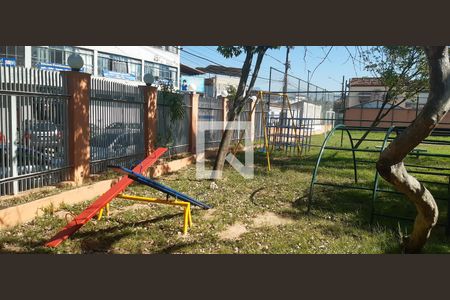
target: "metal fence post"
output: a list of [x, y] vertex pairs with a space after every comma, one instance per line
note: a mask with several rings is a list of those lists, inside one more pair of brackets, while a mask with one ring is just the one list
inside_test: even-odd
[[255, 133], [256, 113], [257, 99], [256, 101], [252, 101], [250, 107], [250, 112], [249, 116], [250, 118], [251, 119], [247, 120], [251, 122], [250, 131], [250, 141], [251, 145], [245, 145], [246, 149], [248, 147], [252, 147], [253, 149], [255, 137]]
[[[11, 103], [10, 103], [11, 133], [11, 154], [12, 160], [11, 164], [12, 172], [12, 177], [14, 178], [18, 176], [18, 164], [17, 141], [18, 143], [17, 134], [18, 122], [17, 117], [18, 119], [17, 112], [17, 96], [13, 94], [10, 98]], [[14, 180], [12, 186], [13, 195], [18, 194], [19, 190], [18, 180]]]
[[419, 104], [420, 98], [419, 97], [419, 93], [417, 94], [416, 105], [416, 119], [418, 114], [419, 108]]

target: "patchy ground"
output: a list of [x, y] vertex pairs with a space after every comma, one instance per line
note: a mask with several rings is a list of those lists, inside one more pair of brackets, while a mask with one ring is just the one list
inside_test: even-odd
[[[267, 173], [264, 153], [257, 153], [255, 161], [256, 167], [254, 180], [246, 180], [230, 167], [225, 168], [223, 179], [212, 185], [210, 180], [195, 180], [195, 165], [174, 174], [164, 176], [159, 180], [167, 185], [213, 206], [212, 210], [192, 209], [193, 226], [186, 235], [182, 235], [183, 215], [181, 208], [116, 199], [111, 204], [111, 214], [99, 221], [95, 219], [84, 226], [71, 238], [55, 249], [48, 249], [42, 245], [66, 224], [66, 220], [82, 211], [88, 203], [63, 207], [56, 213], [49, 212], [31, 222], [8, 230], [0, 231], [0, 252], [15, 253], [309, 253], [399, 253], [397, 232], [399, 225], [403, 232], [410, 231], [411, 223], [377, 219], [374, 227], [369, 227], [371, 201], [371, 194], [363, 191], [347, 190], [340, 188], [315, 188], [313, 211], [308, 216], [305, 212], [307, 204], [306, 197], [310, 183], [312, 170], [316, 161], [317, 149], [313, 149], [304, 158], [286, 157], [286, 153], [276, 153], [272, 159], [272, 171]], [[350, 153], [335, 153], [329, 150], [324, 157], [324, 162], [319, 171], [318, 179], [343, 184], [350, 184], [353, 173]], [[434, 230], [424, 252], [450, 253], [449, 241], [441, 227]], [[407, 214], [412, 212], [406, 199], [384, 198], [387, 204], [379, 207], [395, 214]], [[127, 190], [128, 194], [153, 196], [162, 195], [142, 185], [134, 184]], [[361, 184], [369, 186], [374, 174], [373, 168], [362, 166], [358, 169], [361, 179]], [[415, 162], [442, 165], [443, 161], [429, 161], [421, 158]]]

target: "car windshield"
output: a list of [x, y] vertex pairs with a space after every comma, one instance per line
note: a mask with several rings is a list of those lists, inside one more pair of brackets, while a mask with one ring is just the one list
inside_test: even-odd
[[122, 123], [113, 123], [109, 125], [105, 128], [110, 129], [117, 129], [124, 128], [124, 124]]
[[130, 127], [128, 128], [135, 129], [140, 129], [140, 124], [138, 123], [135, 123], [127, 125]]
[[113, 133], [111, 134], [105, 133], [107, 134], [103, 134], [95, 136], [91, 138], [91, 146], [98, 147], [107, 147], [111, 145], [118, 136], [118, 135]]
[[39, 131], [53, 131], [57, 130], [57, 128], [56, 124], [48, 122], [40, 122], [36, 123], [27, 123], [26, 126], [32, 130]]

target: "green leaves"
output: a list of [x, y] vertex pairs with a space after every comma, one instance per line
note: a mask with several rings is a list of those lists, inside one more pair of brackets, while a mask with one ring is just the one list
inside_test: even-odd
[[279, 46], [217, 46], [217, 51], [222, 54], [225, 58], [229, 58], [236, 57], [243, 53], [243, 52], [247, 53], [248, 52], [257, 53], [261, 51], [265, 51], [268, 49], [277, 49], [281, 47]]
[[174, 141], [174, 124], [178, 121], [183, 120], [185, 116], [184, 99], [184, 95], [176, 92], [172, 85], [162, 85], [160, 94], [161, 98], [161, 102], [165, 105], [167, 105], [169, 109], [170, 121], [168, 125], [169, 127], [166, 133], [165, 140], [160, 135], [158, 138], [159, 141], [158, 144], [168, 146], [172, 145]]
[[374, 46], [363, 52], [363, 58], [365, 65], [365, 69], [372, 72], [376, 77], [380, 78], [381, 82], [385, 85], [390, 92], [391, 99], [395, 98], [401, 95], [406, 98], [411, 97], [421, 91], [428, 89], [429, 85], [428, 80], [428, 66], [424, 50], [418, 46]]
[[170, 116], [171, 123], [183, 119], [185, 115], [185, 112], [183, 98], [183, 94], [177, 93], [173, 90], [173, 87], [169, 86], [162, 86], [161, 92], [162, 98], [163, 103], [164, 103], [169, 106]]
[[218, 46], [217, 49], [218, 52], [222, 54], [225, 58], [230, 58], [238, 56], [244, 51], [244, 46]]

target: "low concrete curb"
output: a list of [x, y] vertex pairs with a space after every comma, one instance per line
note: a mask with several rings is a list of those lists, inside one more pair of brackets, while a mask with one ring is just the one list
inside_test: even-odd
[[59, 208], [61, 204], [71, 205], [90, 200], [103, 194], [110, 188], [112, 180], [104, 180], [88, 186], [79, 187], [72, 190], [66, 191], [59, 194], [47, 197], [30, 202], [0, 210], [0, 229], [6, 228], [31, 221], [36, 217], [43, 214], [43, 209], [50, 207], [55, 209]]
[[[59, 208], [61, 204], [71, 205], [87, 201], [100, 196], [108, 190], [111, 186], [112, 181], [116, 179], [111, 179], [98, 182], [94, 184], [77, 188], [63, 192], [59, 194], [47, 197], [30, 202], [0, 210], [0, 229], [8, 228], [13, 226], [31, 221], [36, 217], [42, 215], [45, 208], [53, 207], [55, 210]], [[195, 155], [161, 164], [154, 167], [149, 170], [151, 177], [158, 177], [165, 174], [177, 171], [189, 165], [193, 164], [196, 160]]]
[[168, 162], [159, 164], [151, 168], [149, 172], [151, 177], [155, 178], [165, 174], [175, 172], [183, 168], [196, 162], [196, 158], [195, 155], [194, 155], [180, 159], [175, 160]]

